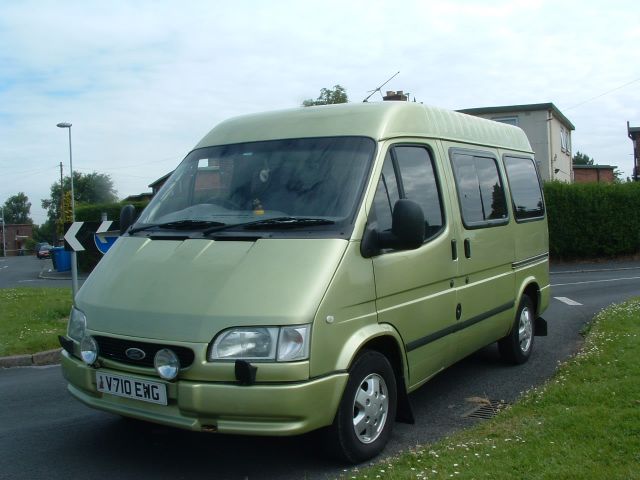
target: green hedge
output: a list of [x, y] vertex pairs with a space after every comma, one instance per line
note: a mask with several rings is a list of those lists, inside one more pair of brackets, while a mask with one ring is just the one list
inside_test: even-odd
[[550, 253], [554, 259], [567, 259], [607, 257], [640, 253], [640, 183], [594, 184], [568, 184], [560, 182], [550, 182], [544, 185], [545, 198], [548, 212]]
[[136, 210], [138, 216], [143, 209], [149, 202], [119, 202], [117, 203], [96, 204], [86, 205], [81, 205], [76, 207], [76, 221], [100, 221], [102, 213], [106, 213], [108, 220], [119, 221], [120, 212], [122, 207], [126, 204], [133, 204]]
[[[149, 202], [119, 202], [115, 203], [82, 205], [76, 207], [76, 221], [90, 221], [97, 222], [101, 221], [102, 213], [107, 213], [107, 219], [115, 222], [119, 222], [120, 212], [121, 208], [126, 204], [132, 204], [136, 209], [136, 215], [137, 217]], [[89, 272], [95, 267], [102, 257], [102, 254], [88, 249], [87, 251], [79, 252], [77, 257], [79, 271]]]

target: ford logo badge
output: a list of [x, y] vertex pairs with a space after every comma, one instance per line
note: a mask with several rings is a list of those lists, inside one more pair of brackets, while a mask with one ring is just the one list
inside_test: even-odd
[[125, 355], [131, 360], [138, 361], [143, 359], [146, 357], [146, 353], [142, 350], [138, 348], [129, 348], [125, 351]]

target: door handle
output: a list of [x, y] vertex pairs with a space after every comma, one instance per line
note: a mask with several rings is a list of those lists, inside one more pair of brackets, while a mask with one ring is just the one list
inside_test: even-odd
[[465, 257], [469, 259], [470, 257], [471, 259], [471, 248], [470, 241], [468, 238], [464, 240], [464, 247]]
[[452, 260], [457, 260], [458, 258], [457, 247], [457, 243], [456, 239], [452, 239], [451, 242], [451, 248], [452, 256]]

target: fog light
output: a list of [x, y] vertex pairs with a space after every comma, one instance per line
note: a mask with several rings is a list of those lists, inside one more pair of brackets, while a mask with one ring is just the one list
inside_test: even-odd
[[82, 360], [88, 365], [93, 365], [96, 361], [98, 357], [98, 345], [94, 338], [89, 335], [85, 335], [82, 339], [80, 345], [80, 352]]
[[179, 372], [180, 364], [178, 357], [171, 349], [162, 349], [157, 352], [154, 359], [154, 365], [157, 372], [162, 379], [168, 380], [172, 380], [176, 378]]

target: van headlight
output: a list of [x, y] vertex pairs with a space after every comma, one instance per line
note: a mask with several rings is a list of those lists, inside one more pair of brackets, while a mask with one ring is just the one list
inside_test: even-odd
[[310, 324], [304, 325], [281, 327], [239, 327], [223, 331], [214, 339], [209, 352], [209, 361], [222, 360], [239, 360], [276, 361], [283, 362], [305, 360], [309, 357], [309, 344]]
[[71, 310], [70, 315], [67, 333], [69, 337], [79, 343], [85, 335], [86, 325], [86, 317], [83, 312], [82, 312], [73, 306]]

